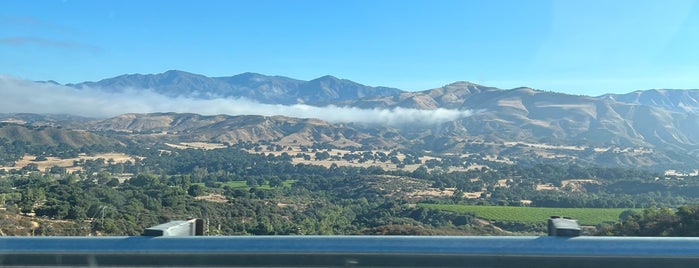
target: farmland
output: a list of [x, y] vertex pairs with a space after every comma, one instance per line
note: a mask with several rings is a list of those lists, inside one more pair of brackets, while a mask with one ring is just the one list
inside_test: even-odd
[[580, 225], [595, 225], [606, 222], [615, 222], [619, 219], [619, 215], [623, 212], [630, 209], [618, 208], [555, 208], [533, 207], [495, 206], [459, 205], [445, 204], [435, 204], [419, 203], [418, 207], [451, 211], [459, 213], [474, 213], [476, 217], [493, 221], [500, 221], [530, 223], [543, 223], [551, 216], [557, 216], [570, 217], [579, 221]]

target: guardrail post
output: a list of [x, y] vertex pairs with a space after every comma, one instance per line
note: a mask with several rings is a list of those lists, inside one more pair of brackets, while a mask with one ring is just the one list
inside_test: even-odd
[[204, 228], [204, 221], [201, 219], [191, 219], [186, 221], [173, 221], [151, 227], [144, 230], [143, 236], [203, 236]]
[[548, 220], [548, 235], [552, 236], [573, 237], [580, 236], [581, 229], [577, 221], [566, 217], [562, 218], [558, 216], [551, 216]]

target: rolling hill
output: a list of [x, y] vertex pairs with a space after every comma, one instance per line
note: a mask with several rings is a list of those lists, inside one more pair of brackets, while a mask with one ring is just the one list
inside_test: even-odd
[[[126, 114], [105, 120], [65, 119], [24, 120], [32, 116], [6, 115], [7, 120], [16, 120], [38, 125], [42, 122], [93, 131], [138, 135], [141, 140], [211, 141], [233, 143], [244, 141], [309, 144], [324, 143], [339, 147], [407, 148], [441, 154], [473, 153], [479, 150], [496, 155], [504, 154], [518, 159], [563, 158], [567, 161], [591, 164], [636, 166], [696, 166], [699, 152], [699, 90], [654, 90], [638, 91], [627, 94], [609, 94], [597, 97], [564, 94], [528, 88], [501, 89], [467, 82], [458, 82], [430, 90], [407, 92], [398, 89], [366, 86], [348, 80], [327, 76], [309, 81], [304, 81], [285, 77], [246, 73], [229, 77], [211, 77], [179, 71], [168, 71], [160, 74], [142, 75], [124, 75], [99, 81], [67, 85], [76, 88], [94, 88], [115, 93], [129, 88], [150, 89], [169, 97], [185, 97], [197, 99], [225, 98], [245, 98], [276, 105], [303, 104], [330, 105], [381, 112], [397, 108], [424, 110], [446, 109], [472, 112], [468, 116], [436, 125], [410, 124], [390, 127], [374, 124], [346, 123], [331, 123], [311, 118], [300, 119], [286, 116], [228, 115], [207, 116], [185, 113]], [[520, 144], [537, 145], [527, 147]]]
[[[463, 82], [458, 82], [439, 88], [418, 92], [407, 92], [392, 96], [367, 98], [345, 103], [346, 105], [371, 108], [411, 107], [421, 109], [447, 108], [479, 111], [471, 116], [444, 124], [441, 129], [433, 134], [448, 137], [479, 137], [490, 140], [501, 141], [519, 141], [558, 144], [579, 145], [642, 147], [670, 149], [693, 153], [699, 148], [699, 115], [689, 112], [680, 112], [676, 109], [668, 109], [667, 103], [677, 103], [667, 96], [660, 101], [633, 102], [629, 101], [617, 101], [609, 96], [598, 97], [578, 96], [537, 90], [529, 88], [519, 88], [505, 90]], [[685, 105], [678, 105], [674, 107], [699, 108], [699, 106], [684, 101]], [[688, 94], [691, 90], [678, 95], [688, 100]]]
[[607, 94], [600, 97], [602, 98], [625, 103], [636, 104], [655, 107], [665, 109], [671, 111], [683, 113], [691, 113], [695, 114], [699, 113], [699, 90], [658, 89], [653, 89], [651, 90], [642, 90], [624, 94]]
[[0, 137], [11, 142], [18, 141], [30, 144], [54, 146], [61, 144], [66, 144], [72, 147], [78, 148], [87, 145], [113, 145], [119, 143], [117, 140], [108, 137], [83, 130], [71, 130], [60, 127], [44, 126], [35, 126], [10, 123], [0, 123]]
[[280, 116], [257, 116], [253, 115], [235, 116], [222, 115], [206, 116], [195, 114], [163, 113], [152, 114], [127, 114], [89, 124], [89, 130], [99, 132], [109, 131], [132, 135], [149, 140], [158, 139], [173, 141], [198, 141], [228, 143], [251, 142], [255, 143], [263, 141], [289, 145], [295, 145], [330, 144], [337, 147], [360, 147], [364, 145], [375, 147], [400, 147], [408, 142], [396, 130], [385, 128], [374, 128], [341, 124], [332, 124], [318, 119], [303, 119]]

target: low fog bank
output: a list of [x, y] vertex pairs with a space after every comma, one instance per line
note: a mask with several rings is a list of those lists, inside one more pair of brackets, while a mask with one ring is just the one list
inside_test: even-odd
[[315, 118], [334, 123], [360, 123], [396, 126], [409, 124], [432, 125], [451, 121], [471, 115], [471, 111], [444, 109], [424, 110], [404, 108], [380, 109], [366, 109], [332, 106], [319, 107], [302, 104], [288, 105], [265, 104], [245, 99], [222, 98], [210, 100], [180, 97], [172, 98], [145, 89], [128, 89], [118, 92], [107, 92], [95, 89], [79, 89], [48, 83], [33, 82], [7, 76], [0, 75], [0, 113], [72, 114], [81, 116], [106, 118], [128, 113], [144, 113], [165, 112], [194, 113], [206, 115], [226, 114], [231, 115], [257, 115], [270, 116], [279, 115], [300, 118]]

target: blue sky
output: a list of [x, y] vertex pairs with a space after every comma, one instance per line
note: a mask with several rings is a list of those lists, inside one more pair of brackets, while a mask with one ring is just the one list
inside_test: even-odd
[[651, 88], [699, 88], [699, 2], [678, 0], [666, 1], [546, 1], [498, 0], [476, 1], [359, 1], [264, 1], [148, 1], [110, 0], [18, 1], [8, 0], [0, 10], [0, 73], [30, 80], [53, 80], [63, 83], [93, 81], [128, 73], [157, 73], [175, 69], [211, 76], [229, 76], [245, 72], [279, 75], [308, 80], [328, 74], [374, 86], [389, 86], [409, 90], [423, 90], [442, 86], [455, 81], [466, 81], [504, 88], [527, 86], [545, 90], [593, 96], [609, 92], [622, 93]]

